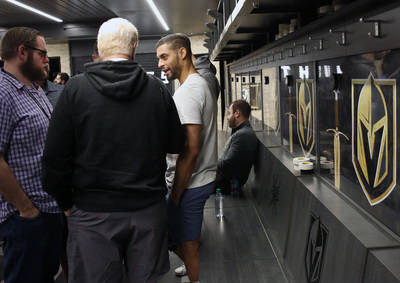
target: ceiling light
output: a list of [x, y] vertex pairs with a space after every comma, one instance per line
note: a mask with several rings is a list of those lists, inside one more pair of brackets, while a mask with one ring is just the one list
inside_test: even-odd
[[15, 5], [33, 12], [40, 15], [48, 18], [54, 21], [58, 22], [62, 22], [64, 21], [60, 19], [50, 15], [46, 13], [34, 8], [27, 5], [14, 0], [6, 0], [6, 1]]
[[168, 31], [169, 29], [169, 28], [165, 21], [161, 15], [158, 9], [155, 5], [153, 1], [154, 0], [146, 0], [148, 4], [149, 4], [152, 9], [153, 13], [154, 13], [165, 30]]

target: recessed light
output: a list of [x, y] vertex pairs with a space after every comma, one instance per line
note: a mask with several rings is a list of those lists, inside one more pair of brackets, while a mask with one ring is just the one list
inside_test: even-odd
[[170, 30], [164, 19], [160, 13], [158, 9], [155, 5], [153, 1], [154, 0], [146, 0], [147, 2], [150, 6], [154, 14], [155, 14], [159, 21], [166, 31]]
[[62, 22], [64, 21], [60, 19], [44, 12], [27, 5], [17, 1], [13, 0], [5, 0], [8, 2], [25, 9], [40, 15], [50, 19], [57, 22]]

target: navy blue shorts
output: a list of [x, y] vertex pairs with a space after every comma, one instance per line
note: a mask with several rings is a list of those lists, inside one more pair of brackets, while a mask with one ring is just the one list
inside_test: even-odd
[[215, 182], [212, 182], [208, 184], [197, 188], [185, 189], [180, 202], [178, 206], [168, 200], [168, 229], [171, 240], [175, 242], [183, 242], [196, 240], [200, 238], [203, 218], [203, 212], [205, 203], [214, 190]]

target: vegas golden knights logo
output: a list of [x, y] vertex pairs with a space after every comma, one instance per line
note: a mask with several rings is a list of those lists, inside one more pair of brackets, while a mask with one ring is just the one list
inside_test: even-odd
[[353, 164], [357, 177], [364, 192], [370, 204], [375, 205], [382, 201], [389, 195], [396, 185], [396, 80], [390, 79], [375, 79], [371, 73], [367, 80], [352, 80], [352, 158]]
[[307, 281], [309, 283], [319, 283], [323, 268], [324, 257], [328, 235], [328, 231], [326, 227], [320, 222], [319, 218], [312, 215], [311, 218], [311, 224], [310, 224], [305, 258], [305, 262]]
[[314, 115], [314, 108], [313, 85], [314, 81], [312, 80], [298, 79], [296, 82], [297, 108], [297, 131], [299, 139], [300, 144], [303, 151], [304, 155], [309, 155], [314, 145], [313, 119]]

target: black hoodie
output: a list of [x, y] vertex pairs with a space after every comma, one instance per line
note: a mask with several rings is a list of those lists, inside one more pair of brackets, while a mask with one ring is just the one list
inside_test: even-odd
[[147, 75], [137, 63], [130, 61], [107, 61], [85, 64], [85, 73], [71, 78], [65, 87], [52, 116], [45, 146], [43, 162], [43, 188], [56, 199], [62, 209], [67, 210], [74, 204], [81, 209], [89, 211], [130, 211], [143, 208], [163, 199], [165, 194], [165, 183], [164, 176], [166, 167], [165, 160], [166, 153], [179, 153], [184, 143], [184, 135], [173, 99], [161, 81], [154, 77]]

